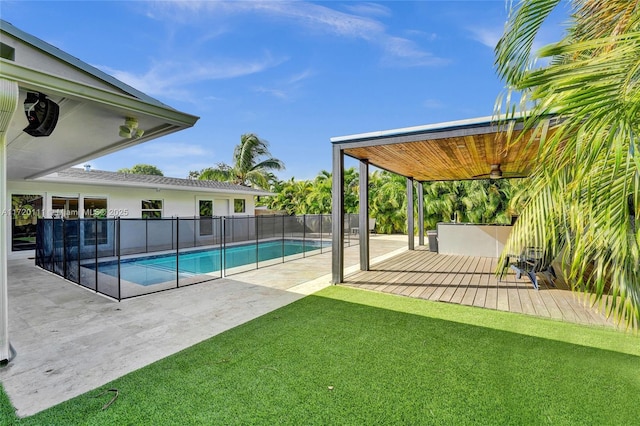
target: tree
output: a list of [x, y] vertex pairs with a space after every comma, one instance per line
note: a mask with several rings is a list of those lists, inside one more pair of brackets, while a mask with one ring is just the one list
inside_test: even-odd
[[369, 207], [370, 215], [376, 219], [376, 229], [378, 233], [398, 233], [407, 231], [407, 214], [406, 179], [402, 176], [385, 171], [374, 171], [369, 180], [370, 184]]
[[425, 215], [425, 223], [429, 229], [435, 229], [437, 222], [465, 222], [465, 206], [460, 199], [463, 197], [463, 182], [459, 181], [435, 181], [423, 184]]
[[147, 175], [164, 176], [162, 171], [154, 165], [144, 164], [137, 164], [130, 168], [122, 168], [116, 171], [122, 173], [136, 174]]
[[332, 174], [326, 170], [322, 170], [314, 180], [311, 187], [311, 190], [305, 201], [309, 204], [309, 213], [314, 214], [327, 214], [331, 213], [332, 199]]
[[[532, 55], [532, 46], [542, 24], [559, 4], [567, 4], [558, 0], [524, 0], [514, 8], [496, 49], [497, 70], [510, 92], [520, 92], [523, 105], [533, 105], [525, 119], [525, 127], [541, 135], [538, 163], [529, 181], [529, 197], [504, 251], [514, 253], [528, 244], [544, 248], [547, 261], [560, 256], [563, 272], [574, 291], [583, 292], [592, 305], [599, 303], [603, 310], [629, 326], [638, 327], [640, 318], [640, 196], [640, 1], [572, 1], [572, 19], [563, 38]], [[536, 59], [547, 58], [543, 66], [535, 67]], [[553, 131], [545, 137], [541, 130], [547, 126]], [[508, 104], [510, 112], [516, 109]]]
[[[322, 170], [314, 180], [296, 180], [292, 178], [288, 181], [273, 181], [269, 189], [277, 195], [262, 199], [260, 203], [273, 210], [283, 210], [291, 214], [331, 214], [332, 194], [332, 173]], [[345, 212], [350, 213], [358, 213], [358, 173], [355, 168], [345, 169]]]
[[218, 163], [216, 167], [203, 169], [199, 174], [198, 179], [203, 180], [212, 180], [229, 182], [245, 186], [250, 186], [268, 190], [270, 183], [276, 177], [270, 172], [274, 170], [283, 170], [285, 167], [283, 162], [275, 158], [271, 157], [268, 147], [268, 142], [251, 133], [247, 133], [242, 135], [239, 143], [234, 150], [233, 158], [234, 162], [232, 166], [224, 163]]
[[194, 180], [198, 179], [202, 171], [192, 170], [188, 172], [187, 179], [191, 179]]

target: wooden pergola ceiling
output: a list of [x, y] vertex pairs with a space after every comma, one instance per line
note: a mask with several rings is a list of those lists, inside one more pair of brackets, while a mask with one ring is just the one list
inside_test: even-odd
[[484, 118], [436, 125], [341, 137], [332, 139], [334, 146], [342, 149], [345, 155], [361, 160], [366, 160], [369, 164], [418, 181], [485, 179], [489, 178], [490, 170], [499, 168], [503, 178], [525, 177], [530, 174], [537, 161], [539, 138], [532, 139], [530, 130], [521, 138], [516, 138], [521, 132], [521, 123], [516, 124], [511, 139], [511, 143], [507, 143], [507, 133], [504, 127], [496, 125]]

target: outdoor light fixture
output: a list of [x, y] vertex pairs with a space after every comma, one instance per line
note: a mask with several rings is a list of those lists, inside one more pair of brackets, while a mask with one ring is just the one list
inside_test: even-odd
[[59, 106], [45, 95], [38, 92], [28, 92], [24, 104], [25, 114], [29, 123], [27, 127], [22, 130], [33, 137], [49, 136], [55, 128], [58, 120], [59, 112]]
[[144, 134], [144, 130], [138, 128], [138, 122], [136, 118], [130, 117], [125, 118], [125, 124], [119, 127], [119, 135], [124, 138], [140, 138]]
[[502, 172], [499, 164], [492, 164], [491, 167], [489, 175], [490, 180], [491, 179], [498, 179], [502, 177]]

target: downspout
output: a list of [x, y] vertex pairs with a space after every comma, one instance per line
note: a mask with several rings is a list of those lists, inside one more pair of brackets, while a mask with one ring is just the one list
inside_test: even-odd
[[8, 317], [8, 278], [7, 271], [8, 267], [7, 258], [9, 239], [8, 225], [10, 220], [10, 203], [8, 203], [7, 182], [7, 156], [6, 152], [7, 130], [18, 105], [19, 90], [16, 82], [0, 78], [0, 363], [10, 362], [15, 356], [15, 352], [9, 342]]

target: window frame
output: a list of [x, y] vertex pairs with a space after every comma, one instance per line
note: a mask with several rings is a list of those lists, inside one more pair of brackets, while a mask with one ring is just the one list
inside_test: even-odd
[[[246, 213], [246, 199], [240, 198], [234, 198], [233, 203], [234, 209], [234, 213]], [[239, 208], [240, 204], [241, 206], [241, 211]]]
[[[164, 199], [142, 199], [141, 202], [141, 218], [146, 219], [159, 219], [163, 217]], [[159, 203], [159, 207], [153, 207], [153, 206], [145, 208], [145, 203]]]

